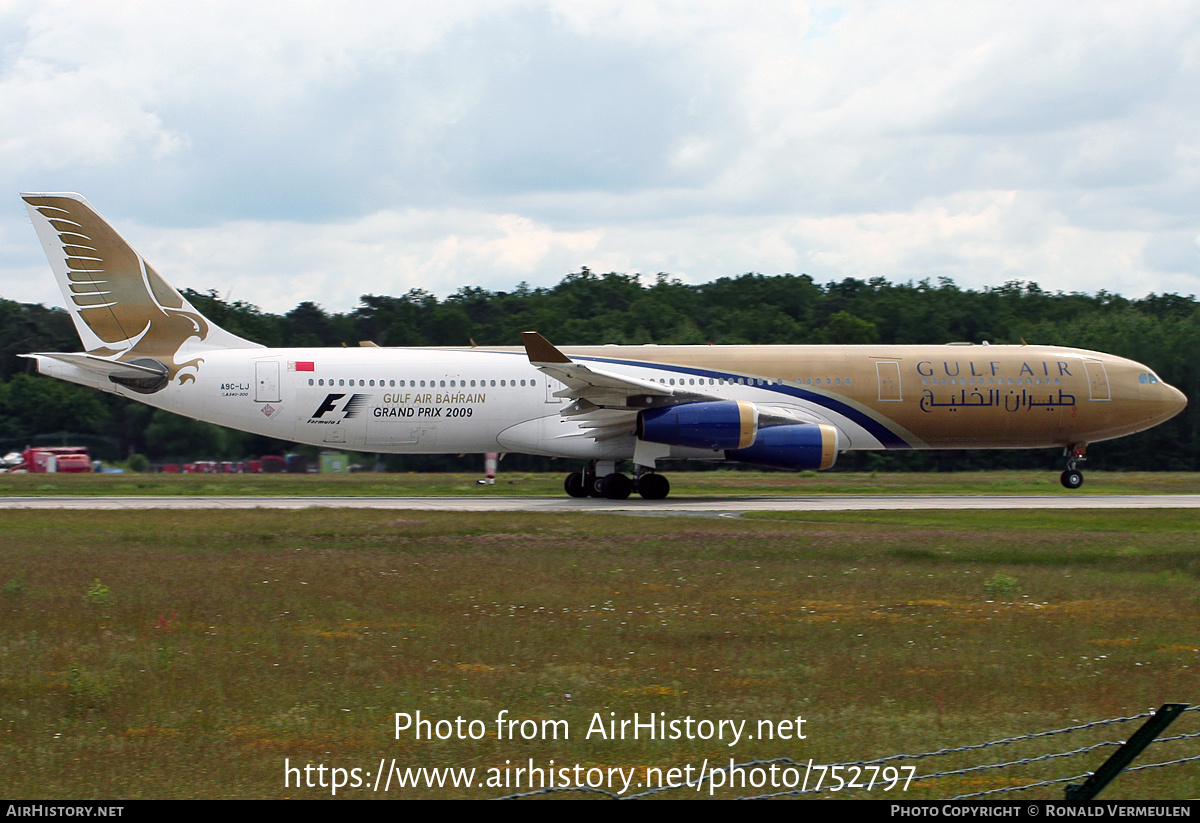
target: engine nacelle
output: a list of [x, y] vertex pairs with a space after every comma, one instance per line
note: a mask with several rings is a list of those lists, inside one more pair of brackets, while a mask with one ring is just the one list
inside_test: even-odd
[[793, 425], [770, 426], [759, 430], [754, 442], [750, 447], [726, 450], [726, 459], [770, 467], [799, 470], [823, 470], [834, 466], [839, 449], [839, 433], [835, 427], [823, 424], [799, 424]]
[[751, 447], [758, 432], [758, 411], [753, 403], [742, 401], [705, 401], [644, 410], [638, 413], [636, 430], [638, 438], [644, 441], [669, 445], [718, 450], [738, 450]]

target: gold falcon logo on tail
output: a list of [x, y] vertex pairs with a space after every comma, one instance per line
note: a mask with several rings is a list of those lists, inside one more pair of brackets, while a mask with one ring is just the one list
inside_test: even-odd
[[217, 348], [250, 348], [258, 345], [228, 333], [205, 318], [178, 292], [166, 282], [80, 195], [71, 193], [22, 195], [94, 370], [104, 368], [102, 361], [117, 362], [158, 370], [166, 377], [159, 389], [178, 376], [180, 381], [194, 380], [194, 373], [203, 361], [202, 351]]

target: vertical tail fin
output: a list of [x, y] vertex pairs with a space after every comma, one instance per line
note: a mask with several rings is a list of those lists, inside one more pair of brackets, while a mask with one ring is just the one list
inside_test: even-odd
[[197, 364], [196, 358], [183, 363], [187, 356], [214, 349], [259, 347], [254, 343], [227, 332], [204, 317], [168, 283], [77, 193], [28, 193], [22, 195], [86, 351], [94, 357], [128, 362], [136, 358], [153, 358], [167, 367], [171, 379], [184, 366]]

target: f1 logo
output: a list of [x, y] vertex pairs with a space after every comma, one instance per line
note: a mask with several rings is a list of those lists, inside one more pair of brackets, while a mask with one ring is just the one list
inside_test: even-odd
[[353, 394], [339, 410], [338, 402], [347, 395], [340, 393], [335, 394], [328, 394], [321, 404], [312, 415], [310, 419], [319, 419], [329, 412], [340, 412], [343, 419], [353, 418], [359, 413], [363, 404], [369, 399], [370, 395], [364, 394]]
[[344, 394], [328, 394], [317, 410], [313, 413], [312, 418], [321, 418], [327, 412], [336, 410], [336, 401], [345, 396]]

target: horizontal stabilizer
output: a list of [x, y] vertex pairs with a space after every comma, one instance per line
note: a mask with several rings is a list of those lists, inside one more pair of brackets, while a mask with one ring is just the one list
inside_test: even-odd
[[138, 379], [158, 377], [165, 372], [165, 367], [156, 368], [145, 365], [116, 361], [84, 353], [51, 353], [24, 354], [19, 356], [34, 359], [40, 362], [40, 358], [49, 358], [73, 366], [101, 377], [115, 377], [125, 379]]

